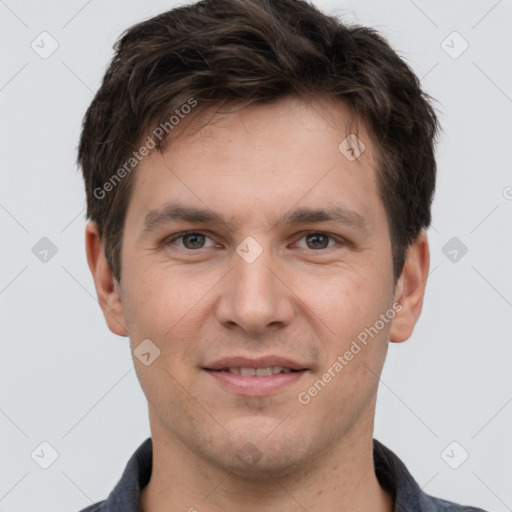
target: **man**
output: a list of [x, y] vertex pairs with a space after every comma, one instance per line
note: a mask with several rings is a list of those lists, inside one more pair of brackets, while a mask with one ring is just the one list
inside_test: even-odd
[[421, 90], [417, 78], [380, 35], [366, 27], [346, 27], [302, 0], [206, 0], [167, 12], [130, 28], [117, 43], [115, 56], [86, 115], [78, 152], [86, 186], [89, 223], [86, 229], [87, 258], [109, 330], [130, 339], [135, 369], [148, 402], [151, 435], [132, 456], [120, 481], [107, 500], [84, 509], [89, 512], [248, 511], [444, 511], [475, 510], [425, 495], [396, 455], [372, 437], [378, 382], [389, 342], [407, 341], [420, 315], [429, 267], [428, 228], [435, 181], [434, 143], [439, 126], [428, 96]]

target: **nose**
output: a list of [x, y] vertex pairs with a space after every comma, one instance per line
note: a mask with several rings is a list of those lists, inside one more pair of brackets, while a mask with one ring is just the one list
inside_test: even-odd
[[269, 250], [265, 250], [256, 260], [249, 263], [237, 254], [234, 254], [234, 268], [226, 277], [223, 283], [223, 289], [216, 308], [217, 319], [224, 327], [232, 329], [239, 328], [249, 334], [261, 334], [269, 330], [282, 328], [290, 323], [294, 315], [293, 300], [293, 293], [286, 285], [284, 278], [272, 258]]

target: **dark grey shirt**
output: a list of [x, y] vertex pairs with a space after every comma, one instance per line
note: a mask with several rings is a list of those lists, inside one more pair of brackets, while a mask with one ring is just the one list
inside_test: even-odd
[[[387, 488], [394, 496], [394, 505], [393, 512], [486, 512], [481, 509], [468, 506], [463, 506], [429, 496], [422, 491], [400, 459], [390, 450], [374, 439], [374, 458], [376, 475], [381, 485]], [[145, 487], [150, 479], [152, 467], [152, 441], [149, 437], [135, 452], [129, 460], [121, 478], [106, 500], [87, 507], [79, 512], [142, 512], [140, 501], [141, 489]]]

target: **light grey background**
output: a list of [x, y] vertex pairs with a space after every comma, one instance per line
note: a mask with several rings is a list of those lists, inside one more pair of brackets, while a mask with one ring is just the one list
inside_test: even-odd
[[[84, 255], [84, 195], [82, 179], [74, 164], [81, 121], [111, 57], [113, 42], [126, 27], [177, 5], [172, 1], [97, 0], [37, 1], [0, 0], [1, 65], [0, 74], [0, 138], [2, 185], [0, 192], [1, 263], [0, 268], [1, 347], [0, 358], [0, 511], [19, 512], [39, 511], [72, 512], [106, 497], [120, 477], [129, 456], [149, 434], [146, 403], [134, 372], [127, 339], [111, 334], [103, 320]], [[375, 436], [396, 452], [428, 493], [495, 512], [512, 510], [512, 452], [511, 319], [512, 307], [512, 187], [511, 158], [512, 74], [512, 0], [452, 1], [400, 0], [316, 1], [317, 6], [379, 29], [419, 75], [426, 90], [438, 100], [443, 130], [438, 150], [439, 176], [431, 230], [431, 270], [423, 313], [410, 341], [390, 347], [379, 394]], [[59, 251], [44, 264], [31, 249], [43, 237], [48, 237]], [[464, 257], [458, 248], [456, 263], [444, 245], [455, 236], [469, 249]], [[31, 458], [49, 463], [50, 449], [39, 444], [46, 440], [59, 454], [49, 469], [43, 469]], [[49, 51], [52, 43], [45, 31], [59, 44], [56, 51], [44, 60], [30, 45]], [[461, 460], [465, 449], [470, 457], [457, 469], [450, 468]]]

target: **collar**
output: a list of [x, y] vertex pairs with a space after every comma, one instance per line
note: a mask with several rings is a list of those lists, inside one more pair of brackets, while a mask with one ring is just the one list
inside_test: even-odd
[[[374, 438], [373, 445], [375, 472], [380, 484], [389, 490], [394, 497], [394, 505], [393, 512], [485, 512], [480, 509], [465, 507], [427, 495], [421, 489], [398, 456]], [[152, 468], [153, 451], [151, 438], [147, 438], [138, 448], [129, 460], [121, 478], [105, 502], [100, 503], [98, 508], [94, 507], [81, 512], [143, 512], [140, 503], [141, 490], [147, 485], [150, 479]]]

